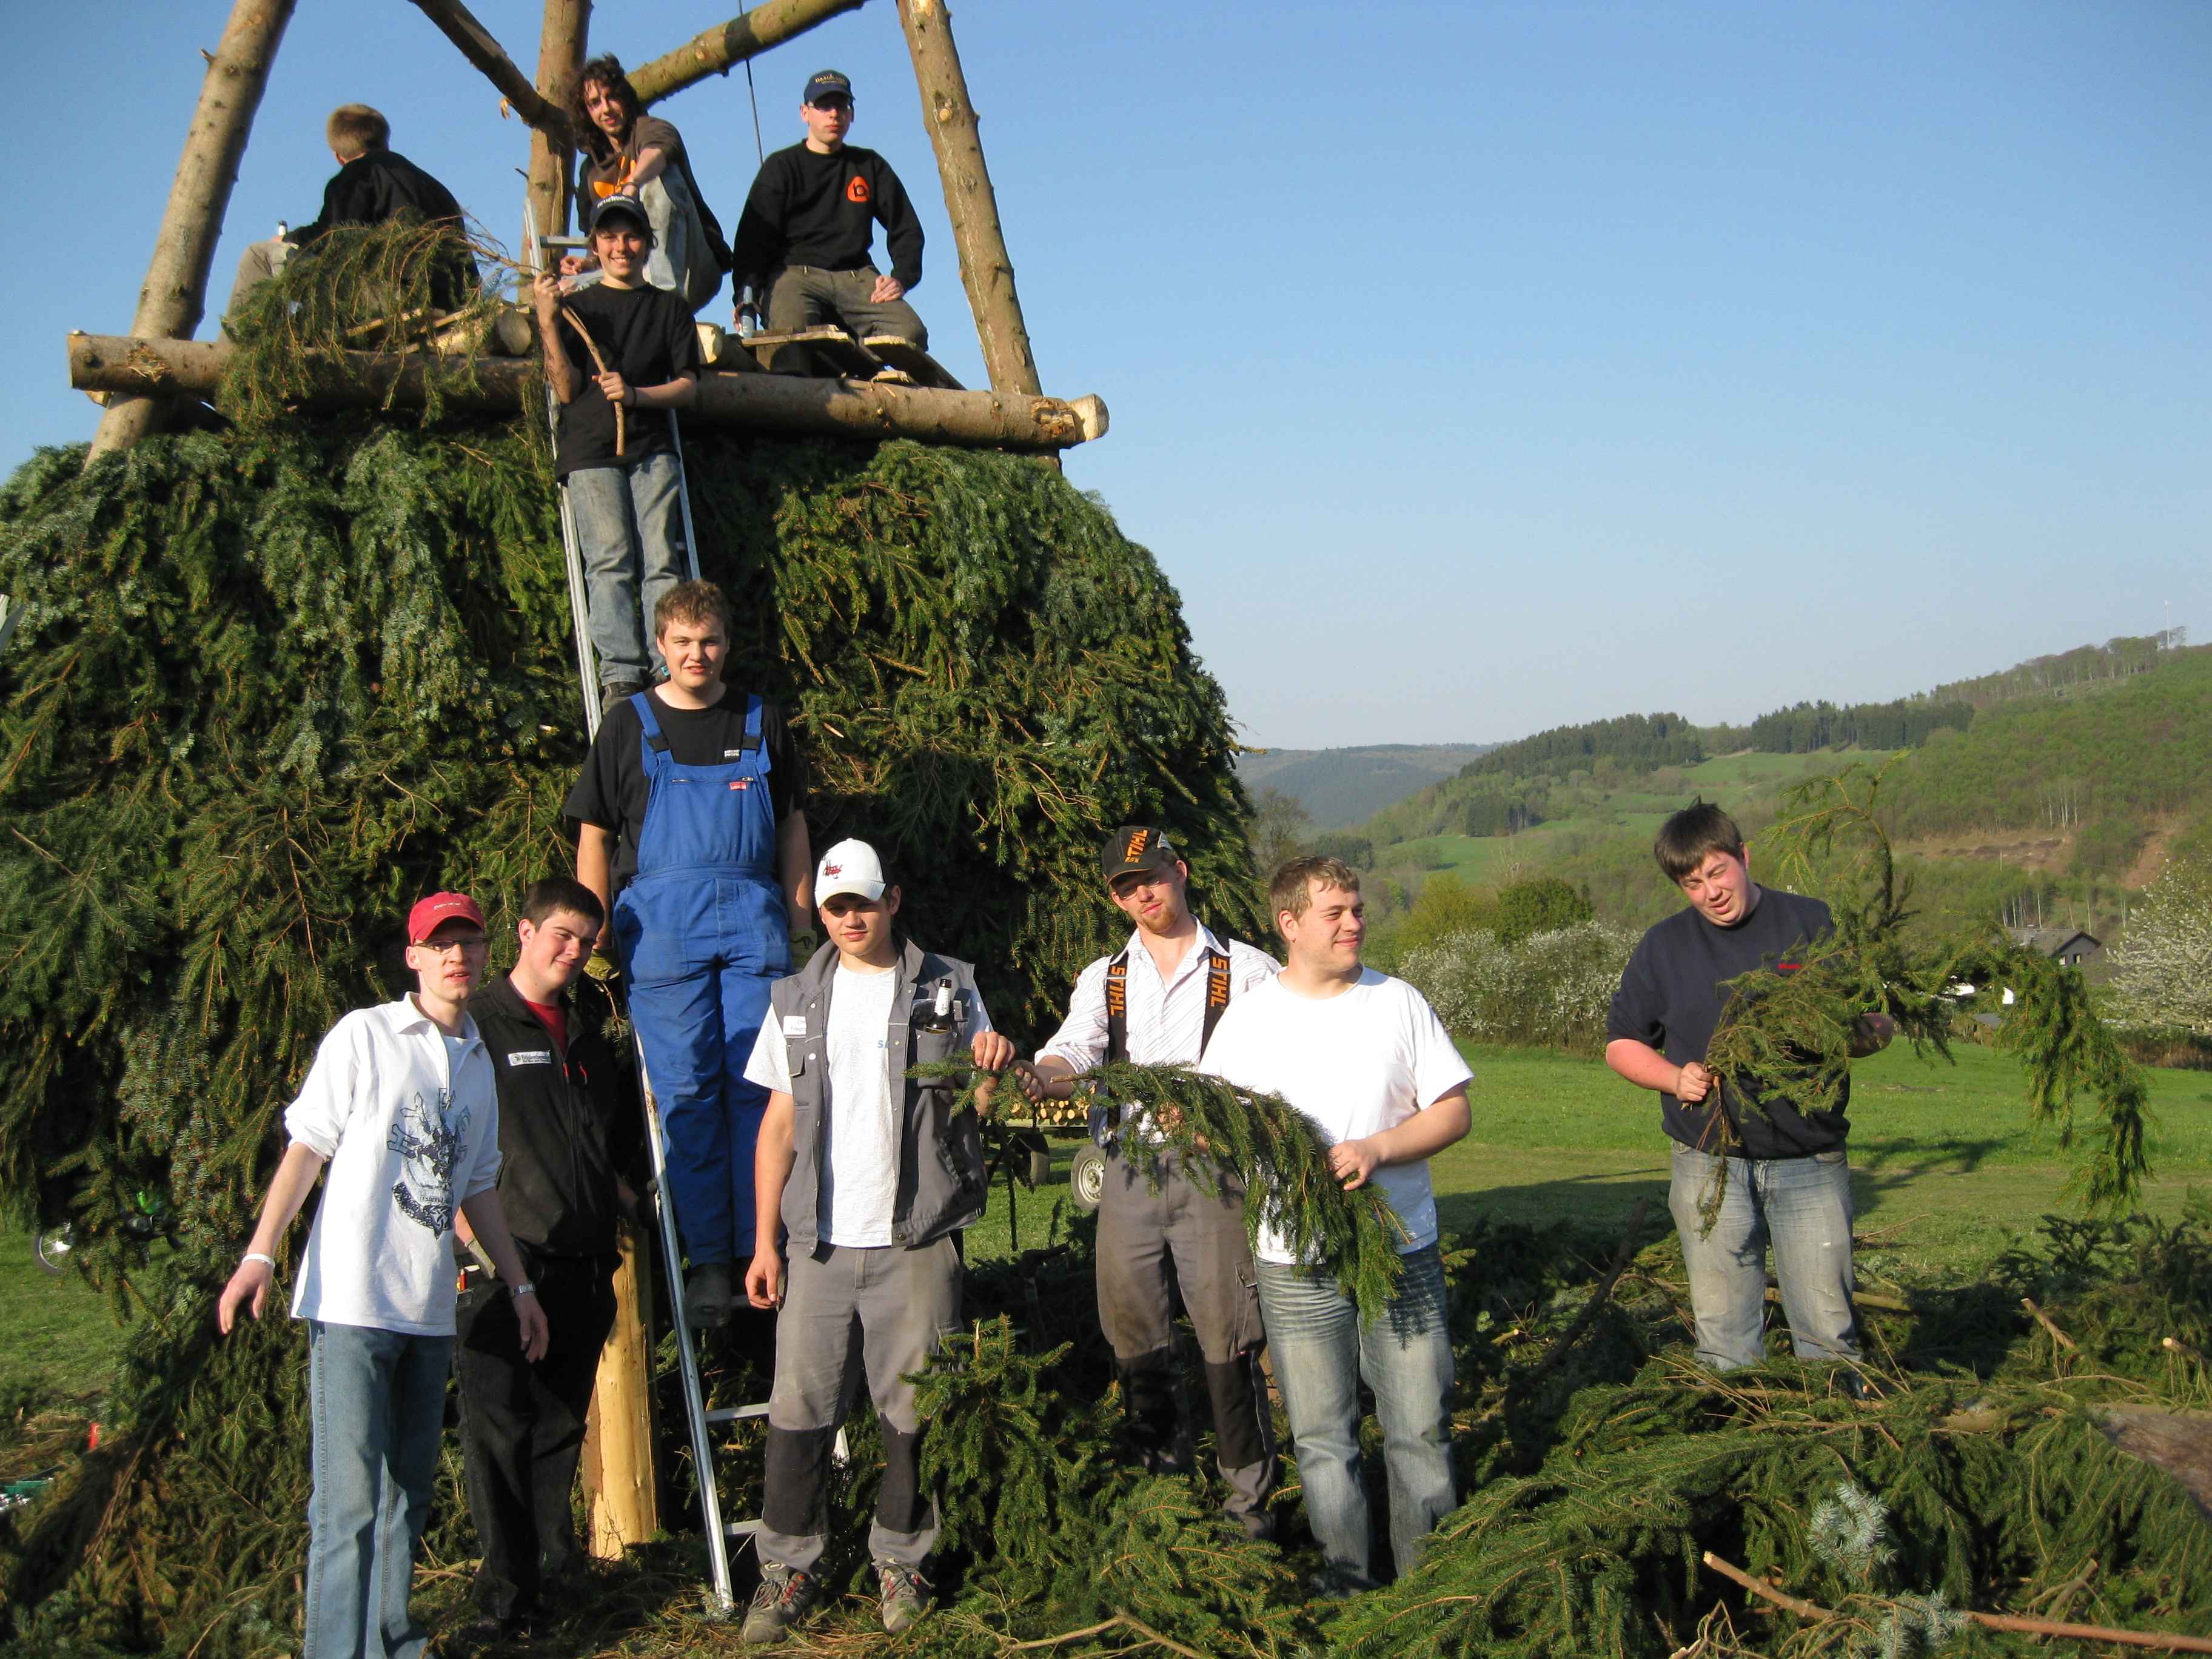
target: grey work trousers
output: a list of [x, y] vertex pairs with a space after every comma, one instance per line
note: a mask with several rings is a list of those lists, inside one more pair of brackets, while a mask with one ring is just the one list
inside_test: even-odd
[[[785, 266], [769, 277], [766, 327], [772, 332], [796, 331], [833, 322], [842, 325], [857, 339], [888, 335], [904, 339], [919, 349], [927, 349], [927, 331], [915, 310], [903, 299], [879, 303], [870, 297], [879, 273], [872, 264], [852, 271], [835, 271], [808, 266]], [[801, 374], [811, 373], [810, 355], [804, 347], [785, 346], [772, 353], [768, 365], [772, 373]]]
[[225, 322], [236, 316], [244, 302], [260, 287], [282, 271], [296, 249], [295, 245], [282, 239], [273, 238], [250, 243], [240, 256], [230, 295], [226, 304]]
[[1097, 1285], [1102, 1328], [1115, 1355], [1125, 1397], [1125, 1416], [1133, 1447], [1149, 1468], [1187, 1466], [1189, 1436], [1172, 1355], [1170, 1270], [1201, 1349], [1216, 1435], [1217, 1462], [1231, 1494], [1224, 1507], [1257, 1537], [1271, 1531], [1267, 1506], [1278, 1472], [1259, 1354], [1264, 1340], [1255, 1268], [1243, 1220], [1243, 1189], [1231, 1180], [1219, 1198], [1207, 1196], [1170, 1157], [1158, 1190], [1116, 1151], [1106, 1164], [1096, 1246]]
[[863, 1376], [880, 1419], [885, 1468], [870, 1537], [871, 1558], [917, 1569], [927, 1560], [938, 1533], [934, 1499], [919, 1490], [920, 1422], [908, 1374], [918, 1372], [960, 1320], [963, 1266], [951, 1236], [916, 1249], [823, 1246], [788, 1260], [785, 1300], [777, 1324], [775, 1369], [769, 1404], [763, 1528], [756, 1539], [761, 1559], [811, 1574], [824, 1549], [828, 1465], [834, 1436], [856, 1401]]

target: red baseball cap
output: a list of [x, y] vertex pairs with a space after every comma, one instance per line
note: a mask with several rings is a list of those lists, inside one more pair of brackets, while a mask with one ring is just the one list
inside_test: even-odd
[[409, 912], [406, 933], [410, 945], [426, 943], [437, 927], [447, 920], [459, 919], [474, 923], [480, 930], [485, 927], [483, 914], [474, 900], [463, 893], [441, 890], [418, 901]]

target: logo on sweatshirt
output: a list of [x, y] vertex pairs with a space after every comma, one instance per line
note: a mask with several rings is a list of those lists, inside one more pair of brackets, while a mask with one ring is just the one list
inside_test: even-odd
[[871, 199], [871, 189], [865, 176], [856, 173], [849, 178], [845, 191], [846, 198], [849, 202], [858, 204], [866, 204]]

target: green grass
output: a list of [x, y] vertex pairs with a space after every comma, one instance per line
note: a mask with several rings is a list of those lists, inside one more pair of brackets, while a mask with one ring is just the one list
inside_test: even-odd
[[1594, 840], [1618, 838], [1647, 846], [1666, 814], [1653, 811], [1611, 813], [1602, 817], [1559, 819], [1510, 836], [1434, 836], [1400, 843], [1383, 850], [1380, 859], [1388, 867], [1432, 871], [1448, 870], [1473, 885], [1495, 885], [1507, 879], [1513, 865], [1528, 866], [1527, 873], [1533, 873], [1558, 855], [1578, 850]]
[[1880, 753], [1826, 750], [1794, 754], [1750, 752], [1713, 757], [1682, 771], [1686, 783], [1694, 789], [1740, 788], [1775, 789], [1808, 776], [1839, 771], [1856, 760], [1877, 764], [1886, 757]]
[[76, 1274], [49, 1275], [36, 1261], [30, 1234], [0, 1229], [0, 1393], [26, 1383], [51, 1399], [86, 1400], [103, 1390], [124, 1333], [111, 1314], [106, 1297]]

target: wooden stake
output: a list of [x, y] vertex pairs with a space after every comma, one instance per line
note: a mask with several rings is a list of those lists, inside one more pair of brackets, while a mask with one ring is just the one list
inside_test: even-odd
[[[586, 48], [591, 0], [545, 0], [536, 91], [547, 105], [565, 112], [575, 96]], [[565, 234], [568, 227], [574, 179], [575, 146], [564, 120], [558, 136], [533, 125], [527, 198], [542, 234]]]
[[965, 288], [973, 311], [990, 384], [995, 392], [1037, 395], [1041, 386], [981, 143], [977, 115], [971, 103], [943, 0], [898, 0], [898, 9], [920, 86], [924, 115], [934, 149]]
[[616, 1320], [599, 1360], [587, 1425], [583, 1469], [590, 1516], [588, 1547], [594, 1558], [618, 1559], [624, 1548], [647, 1540], [659, 1527], [656, 1444], [651, 1387], [652, 1256], [640, 1247], [638, 1228], [625, 1222], [619, 1229], [620, 1262], [614, 1279]]
[[[210, 58], [195, 115], [187, 134], [132, 323], [134, 334], [189, 339], [204, 316], [210, 262], [252, 121], [265, 88], [268, 71], [294, 9], [294, 0], [236, 0], [216, 53]], [[87, 465], [109, 452], [127, 449], [155, 429], [163, 404], [149, 397], [127, 393], [109, 402], [92, 442]]]
[[[572, 308], [564, 305], [559, 307], [561, 316], [583, 341], [597, 371], [602, 374], [609, 372], [605, 359], [592, 337]], [[624, 457], [626, 447], [626, 423], [623, 405], [613, 404], [616, 433], [615, 455], [618, 459]]]
[[629, 71], [629, 80], [642, 102], [648, 106], [711, 76], [726, 74], [732, 67], [812, 28], [832, 17], [859, 8], [866, 0], [764, 0], [746, 12], [697, 35], [681, 46]]

